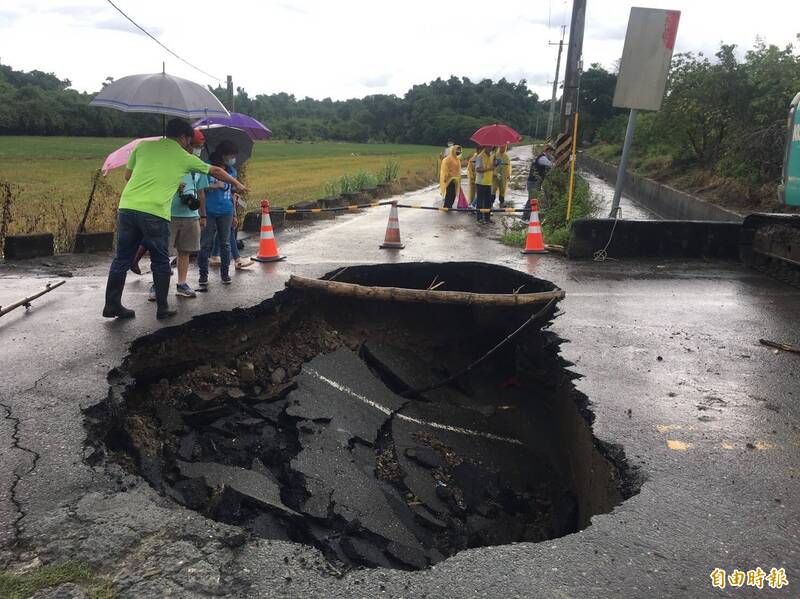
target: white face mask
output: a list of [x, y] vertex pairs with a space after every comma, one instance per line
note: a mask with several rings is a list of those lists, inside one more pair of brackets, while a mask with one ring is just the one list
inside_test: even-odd
[[200, 157], [202, 152], [202, 148], [194, 148], [193, 147], [192, 152], [195, 156]]

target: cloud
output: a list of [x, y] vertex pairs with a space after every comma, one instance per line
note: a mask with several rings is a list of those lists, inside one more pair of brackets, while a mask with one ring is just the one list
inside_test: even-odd
[[20, 17], [20, 13], [13, 12], [8, 10], [0, 10], [0, 28], [7, 27], [11, 25]]
[[46, 12], [60, 15], [73, 17], [79, 19], [94, 17], [100, 12], [108, 14], [105, 7], [99, 8], [96, 6], [88, 6], [84, 4], [61, 4], [63, 5], [48, 6]]
[[[100, 29], [118, 31], [143, 35], [142, 32], [127, 20], [120, 16], [118, 19], [113, 17], [88, 23], [85, 26]], [[155, 26], [142, 24], [142, 27], [151, 34], [156, 37], [162, 34], [163, 30], [159, 27]]]
[[386, 73], [362, 78], [359, 82], [365, 86], [369, 88], [379, 88], [384, 87], [388, 85], [392, 77], [391, 73]]
[[627, 23], [618, 23], [611, 25], [589, 26], [586, 32], [586, 37], [595, 40], [624, 40], [627, 29]]
[[546, 18], [543, 11], [542, 14], [538, 16], [525, 16], [520, 19], [523, 23], [534, 25], [547, 25], [552, 26], [554, 22], [552, 18]]
[[275, 5], [280, 8], [284, 9], [285, 11], [292, 12], [303, 15], [307, 15], [311, 14], [309, 11], [289, 3], [281, 2], [276, 2]]

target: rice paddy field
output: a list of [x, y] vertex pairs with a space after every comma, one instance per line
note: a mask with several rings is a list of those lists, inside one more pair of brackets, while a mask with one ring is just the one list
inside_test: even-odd
[[[0, 136], [0, 234], [19, 234], [49, 232], [55, 235], [57, 249], [62, 250], [69, 246], [83, 214], [95, 174], [107, 155], [131, 140], [124, 138], [31, 137]], [[399, 176], [421, 181], [434, 181], [440, 147], [388, 144], [361, 144], [330, 142], [295, 142], [269, 141], [256, 143], [251, 160], [246, 164], [245, 177], [249, 189], [248, 208], [255, 209], [266, 196], [276, 207], [325, 197], [326, 184], [339, 177], [361, 171], [377, 173], [391, 160], [399, 163]], [[122, 167], [99, 179], [92, 209], [87, 220], [87, 231], [112, 230], [119, 196], [124, 184]]]

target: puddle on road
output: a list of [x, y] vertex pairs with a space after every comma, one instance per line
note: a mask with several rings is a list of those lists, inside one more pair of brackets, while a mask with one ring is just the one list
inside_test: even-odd
[[[138, 340], [120, 368], [112, 372], [110, 399], [86, 412], [89, 440], [99, 460], [103, 454], [143, 477], [163, 495], [210, 518], [244, 527], [256, 536], [312, 544], [338, 565], [422, 569], [468, 548], [556, 538], [585, 528], [593, 515], [608, 512], [637, 491], [639, 484], [620, 447], [605, 445], [593, 437], [587, 399], [575, 390], [567, 363], [558, 355], [560, 339], [546, 329], [554, 309], [478, 368], [452, 384], [421, 394], [408, 393], [449, 377], [480, 356], [527, 320], [533, 310], [393, 303], [313, 296], [285, 290], [255, 308], [208, 315]], [[477, 263], [422, 264], [348, 267], [336, 281], [426, 289], [434, 279], [446, 282], [440, 289], [482, 292], [548, 291], [550, 283], [507, 268]]]

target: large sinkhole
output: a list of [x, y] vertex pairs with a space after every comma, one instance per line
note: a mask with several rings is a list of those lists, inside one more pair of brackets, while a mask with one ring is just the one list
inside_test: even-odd
[[[422, 569], [468, 548], [556, 538], [585, 528], [593, 515], [608, 512], [638, 490], [635, 477], [626, 464], [622, 450], [593, 438], [588, 400], [572, 386], [575, 377], [559, 354], [560, 337], [547, 330], [557, 307], [485, 307], [377, 301], [285, 290], [254, 308], [208, 315], [135, 341], [123, 364], [112, 372], [109, 399], [86, 413], [90, 440], [97, 453], [143, 476], [158, 492], [210, 518], [243, 527], [254, 535], [314, 545], [338, 565]], [[490, 293], [537, 292], [555, 289], [552, 283], [506, 268], [478, 263], [419, 263], [351, 267], [327, 275], [337, 281], [364, 285]], [[419, 392], [459, 373], [529, 320], [538, 309], [541, 316], [478, 366], [445, 385]]]

